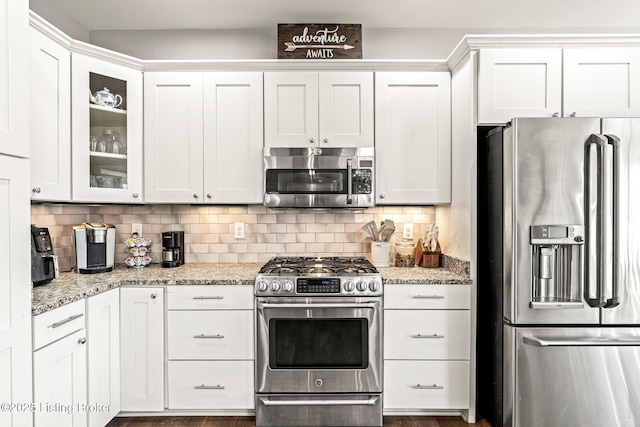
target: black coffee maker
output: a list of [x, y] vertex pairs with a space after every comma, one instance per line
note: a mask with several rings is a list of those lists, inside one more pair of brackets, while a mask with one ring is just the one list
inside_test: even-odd
[[170, 231], [162, 233], [162, 244], [163, 248], [162, 253], [162, 259], [161, 266], [167, 268], [176, 267], [184, 263], [184, 231]]
[[31, 225], [31, 280], [34, 286], [46, 284], [59, 277], [58, 260], [54, 253], [51, 238], [48, 229]]

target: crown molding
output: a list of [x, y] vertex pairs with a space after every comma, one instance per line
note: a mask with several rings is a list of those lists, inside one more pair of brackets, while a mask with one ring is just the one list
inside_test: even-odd
[[286, 70], [299, 71], [417, 71], [450, 71], [445, 60], [317, 60], [286, 60], [269, 59], [265, 60], [207, 60], [201, 61], [195, 60], [191, 61], [177, 60], [144, 60], [144, 71], [282, 71]]
[[30, 11], [29, 21], [31, 26], [58, 43], [67, 47], [72, 52], [80, 53], [143, 71], [283, 71], [287, 70], [342, 71], [444, 71], [448, 72], [456, 68], [469, 52], [489, 48], [529, 48], [554, 47], [558, 48], [579, 47], [640, 47], [640, 34], [518, 34], [475, 34], [465, 35], [446, 59], [421, 60], [403, 59], [288, 60], [269, 59], [245, 60], [143, 60], [73, 39], [35, 13]]
[[558, 48], [589, 47], [640, 47], [640, 34], [547, 34], [543, 35], [537, 34], [521, 34], [517, 35], [509, 34], [486, 34], [478, 35], [465, 35], [446, 60], [449, 69], [453, 70], [470, 51], [491, 48], [548, 48], [553, 47]]

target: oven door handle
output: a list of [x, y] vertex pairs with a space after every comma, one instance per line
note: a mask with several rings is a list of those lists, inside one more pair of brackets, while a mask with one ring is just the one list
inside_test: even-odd
[[336, 406], [351, 406], [355, 405], [362, 406], [375, 406], [380, 399], [380, 396], [373, 396], [367, 400], [357, 400], [353, 399], [347, 400], [333, 400], [329, 399], [315, 400], [271, 400], [267, 397], [259, 397], [260, 403], [265, 406], [327, 406], [331, 405]]
[[257, 302], [257, 309], [281, 308], [283, 309], [296, 308], [312, 309], [321, 308], [369, 308], [376, 309], [380, 307], [380, 302], [374, 301], [366, 301], [368, 302], [356, 303], [312, 303], [308, 304], [302, 303], [271, 303]]

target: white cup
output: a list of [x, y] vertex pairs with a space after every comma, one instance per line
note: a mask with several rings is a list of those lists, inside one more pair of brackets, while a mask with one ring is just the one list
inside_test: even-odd
[[379, 267], [386, 267], [390, 266], [390, 261], [389, 242], [383, 242], [371, 241], [371, 261], [374, 266]]

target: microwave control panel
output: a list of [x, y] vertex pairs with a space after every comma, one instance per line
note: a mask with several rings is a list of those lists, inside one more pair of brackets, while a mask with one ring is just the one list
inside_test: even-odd
[[359, 169], [354, 172], [353, 186], [352, 190], [354, 194], [372, 194], [372, 169]]

